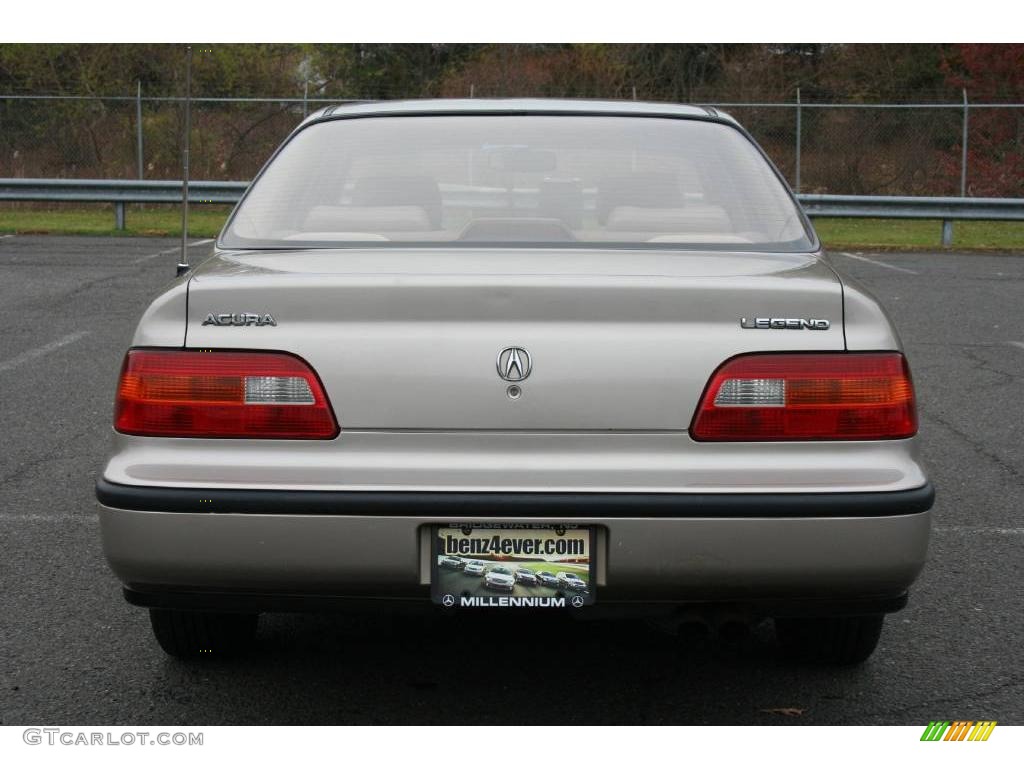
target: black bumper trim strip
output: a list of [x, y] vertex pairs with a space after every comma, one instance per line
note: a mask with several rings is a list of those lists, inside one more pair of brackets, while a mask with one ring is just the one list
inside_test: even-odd
[[419, 516], [441, 519], [452, 517], [500, 518], [505, 517], [703, 517], [876, 517], [920, 513], [932, 508], [935, 491], [930, 483], [915, 489], [887, 492], [818, 493], [675, 493], [453, 492], [323, 491], [179, 488], [121, 485], [98, 479], [95, 493], [101, 505], [117, 509], [161, 512], [378, 516]]
[[[427, 587], [422, 588], [422, 595], [362, 597], [312, 593], [269, 593], [238, 591], [216, 591], [182, 587], [140, 586], [123, 586], [123, 595], [129, 604], [149, 608], [234, 612], [290, 612], [294, 613], [364, 611], [379, 612], [382, 605], [386, 605], [389, 612], [436, 612], [442, 609], [430, 601]], [[864, 615], [895, 612], [904, 608], [908, 601], [908, 593], [845, 598], [776, 598], [745, 600], [673, 601], [599, 600], [597, 604], [583, 610], [586, 614], [622, 611], [627, 614], [631, 611], [647, 609], [657, 611], [673, 610], [683, 607], [707, 608], [728, 607], [745, 614], [790, 616]]]

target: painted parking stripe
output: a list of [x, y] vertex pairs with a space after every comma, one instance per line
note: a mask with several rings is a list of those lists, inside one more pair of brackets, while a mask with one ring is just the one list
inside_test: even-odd
[[[140, 264], [158, 257], [172, 254], [180, 251], [180, 244], [176, 246], [143, 256], [131, 263]], [[189, 247], [204, 245], [214, 242], [213, 238], [189, 242]]]
[[22, 353], [5, 361], [0, 361], [0, 372], [5, 372], [34, 359], [48, 354], [78, 341], [88, 335], [90, 331], [77, 331], [47, 344]]
[[935, 526], [932, 531], [939, 533], [964, 533], [986, 535], [1019, 535], [1024, 534], [1024, 528], [1020, 527], [1002, 527], [980, 526]]
[[48, 514], [38, 513], [6, 513], [0, 510], [0, 523], [7, 522], [23, 523], [38, 522], [64, 523], [73, 522], [82, 522], [91, 523], [98, 522], [98, 517], [94, 515]]
[[913, 270], [879, 261], [855, 254], [847, 252], [838, 252], [843, 256], [895, 271], [913, 275], [919, 275], [919, 273]]
[[1022, 349], [1024, 349], [1024, 342], [1016, 341], [1010, 341], [1006, 343], [1008, 344]]
[[180, 246], [175, 246], [164, 250], [142, 256], [134, 260], [132, 263], [136, 264], [140, 264], [155, 258], [172, 254], [180, 249]]

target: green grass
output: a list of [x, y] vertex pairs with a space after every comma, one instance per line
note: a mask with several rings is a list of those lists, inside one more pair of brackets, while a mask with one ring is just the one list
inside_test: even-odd
[[[120, 231], [115, 229], [113, 205], [93, 205], [86, 207], [63, 207], [47, 210], [0, 207], [0, 234], [45, 234], [123, 236], [181, 236], [181, 213], [179, 208], [170, 206], [126, 206], [126, 230]], [[214, 205], [190, 206], [189, 217], [189, 234], [201, 238], [216, 238], [230, 210], [230, 206]]]
[[[561, 571], [576, 573], [585, 579], [590, 566], [578, 564], [541, 561], [526, 561], [522, 562], [514, 561], [511, 564], [513, 568], [529, 568], [535, 572], [542, 571], [547, 571], [554, 573]], [[504, 564], [508, 565], [507, 560]]]
[[[870, 249], [874, 248], [915, 250], [928, 249], [941, 249], [941, 232], [942, 222], [937, 220], [904, 220], [818, 218], [813, 221], [820, 238], [827, 248], [839, 250], [848, 249]], [[1024, 250], [1024, 222], [955, 221], [952, 250]]]
[[[129, 206], [126, 212], [126, 231], [115, 231], [113, 207], [104, 204], [85, 207], [62, 206], [46, 210], [0, 207], [0, 233], [88, 235], [157, 236], [180, 236], [180, 210], [172, 206]], [[825, 246], [831, 249], [894, 249], [915, 250], [941, 248], [941, 222], [936, 220], [898, 220], [817, 218], [814, 223]], [[954, 250], [1024, 250], [1024, 222], [997, 222], [966, 221], [954, 223]], [[190, 235], [203, 238], [216, 237], [230, 211], [230, 206], [195, 205], [190, 210]]]

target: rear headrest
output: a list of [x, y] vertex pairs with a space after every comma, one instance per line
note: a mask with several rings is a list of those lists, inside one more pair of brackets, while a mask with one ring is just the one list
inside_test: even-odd
[[463, 229], [458, 239], [464, 241], [491, 242], [569, 242], [575, 239], [561, 220], [550, 218], [479, 218], [471, 220]]
[[392, 176], [372, 176], [355, 179], [352, 202], [357, 206], [416, 206], [423, 209], [427, 214], [432, 229], [440, 228], [442, 223], [442, 199], [438, 183], [434, 178], [424, 175], [396, 175]]
[[303, 228], [320, 232], [364, 232], [377, 233], [381, 232], [426, 231], [431, 229], [427, 214], [421, 207], [413, 205], [389, 205], [387, 206], [315, 206], [306, 217]]
[[716, 206], [692, 206], [688, 208], [664, 208], [625, 206], [615, 207], [609, 214], [607, 224], [609, 230], [628, 232], [718, 233], [730, 233], [732, 229], [729, 218], [724, 209]]
[[598, 221], [602, 224], [606, 223], [610, 212], [616, 207], [625, 206], [636, 208], [682, 208], [686, 204], [677, 174], [670, 173], [645, 172], [604, 178], [599, 182], [596, 202]]

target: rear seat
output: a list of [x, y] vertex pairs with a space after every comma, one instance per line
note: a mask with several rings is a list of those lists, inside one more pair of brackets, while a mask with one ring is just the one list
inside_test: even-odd
[[432, 177], [424, 175], [363, 176], [354, 180], [350, 205], [316, 206], [311, 210], [304, 223], [304, 227], [319, 232], [425, 232], [440, 229], [442, 219], [442, 199], [438, 183]]
[[319, 232], [382, 232], [427, 231], [433, 229], [427, 211], [420, 206], [408, 205], [391, 205], [387, 206], [316, 206], [310, 211], [303, 224], [304, 229]]
[[682, 208], [665, 208], [618, 206], [609, 213], [606, 224], [608, 230], [627, 232], [668, 232], [687, 233], [691, 232], [728, 234], [732, 232], [731, 222], [723, 208], [717, 206], [701, 205]]
[[352, 206], [376, 207], [415, 206], [423, 210], [428, 218], [429, 225], [422, 229], [439, 229], [442, 225], [442, 198], [438, 183], [433, 177], [426, 175], [394, 175], [392, 176], [369, 176], [356, 179], [352, 196]]
[[598, 184], [596, 204], [599, 224], [607, 224], [610, 215], [617, 208], [621, 207], [662, 209], [671, 208], [681, 208], [685, 206], [685, 200], [677, 175], [672, 173], [658, 172], [645, 172], [604, 178]]
[[648, 232], [671, 233], [732, 233], [730, 218], [722, 207], [688, 203], [678, 174], [665, 172], [643, 172], [606, 178], [601, 181], [597, 194], [597, 210], [599, 222], [604, 225], [607, 231], [644, 233]]

